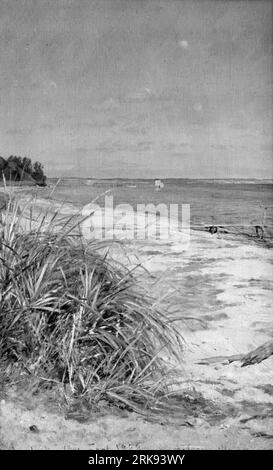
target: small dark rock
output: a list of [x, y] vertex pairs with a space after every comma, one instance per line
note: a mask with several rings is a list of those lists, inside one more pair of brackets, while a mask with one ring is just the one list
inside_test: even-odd
[[39, 430], [37, 426], [35, 425], [31, 425], [30, 427], [29, 425], [29, 430], [34, 433], [39, 433]]

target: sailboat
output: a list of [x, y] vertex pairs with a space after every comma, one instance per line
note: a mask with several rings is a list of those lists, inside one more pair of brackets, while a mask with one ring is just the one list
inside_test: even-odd
[[164, 184], [160, 179], [156, 179], [154, 183], [155, 187], [155, 190], [159, 191], [160, 190], [164, 188]]

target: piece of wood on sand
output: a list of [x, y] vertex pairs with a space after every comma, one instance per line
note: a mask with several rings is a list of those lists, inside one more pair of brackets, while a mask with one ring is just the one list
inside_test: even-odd
[[218, 363], [229, 364], [236, 361], [240, 361], [242, 367], [260, 363], [261, 362], [273, 355], [273, 340], [270, 340], [246, 354], [239, 354], [228, 356], [218, 356], [201, 359], [198, 363], [204, 365], [214, 364]]

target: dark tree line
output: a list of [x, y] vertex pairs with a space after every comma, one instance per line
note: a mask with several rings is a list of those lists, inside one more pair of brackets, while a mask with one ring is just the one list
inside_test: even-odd
[[4, 158], [0, 156], [0, 179], [3, 179], [3, 175], [6, 180], [19, 181], [31, 181], [34, 183], [44, 186], [46, 185], [46, 177], [44, 173], [43, 167], [41, 163], [37, 161], [33, 163], [30, 158], [26, 157], [15, 156], [11, 155], [8, 159], [4, 159]]

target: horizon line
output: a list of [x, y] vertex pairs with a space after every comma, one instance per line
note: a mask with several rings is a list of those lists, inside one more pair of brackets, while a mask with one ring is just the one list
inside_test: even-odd
[[208, 178], [202, 177], [152, 177], [148, 178], [142, 177], [97, 177], [75, 176], [48, 176], [48, 179], [58, 178], [59, 179], [74, 179], [97, 180], [148, 180], [146, 181], [155, 180], [207, 180], [205, 181], [212, 180], [244, 180], [248, 181], [252, 180], [259, 181], [272, 181], [273, 183], [273, 178], [266, 178], [244, 177], [206, 177]]

